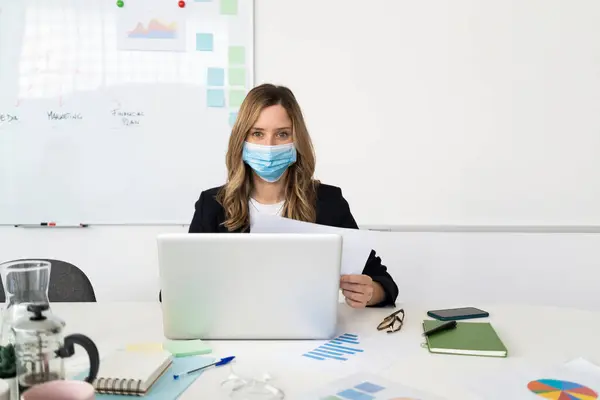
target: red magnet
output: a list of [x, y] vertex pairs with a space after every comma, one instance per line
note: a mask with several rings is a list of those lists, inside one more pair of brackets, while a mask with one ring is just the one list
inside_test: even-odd
[[184, 8], [186, 4], [185, 1], [181, 0], [178, 4], [180, 8]]

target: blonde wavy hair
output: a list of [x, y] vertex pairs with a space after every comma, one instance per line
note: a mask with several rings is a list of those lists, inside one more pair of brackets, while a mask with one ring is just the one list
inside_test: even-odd
[[287, 112], [292, 122], [293, 139], [297, 152], [297, 161], [289, 167], [285, 176], [285, 201], [282, 211], [282, 215], [288, 218], [308, 222], [316, 222], [316, 189], [318, 182], [313, 177], [316, 162], [313, 145], [304, 121], [301, 109], [292, 91], [286, 87], [269, 84], [263, 84], [252, 89], [247, 95], [240, 108], [237, 119], [232, 129], [226, 156], [226, 165], [228, 173], [227, 182], [217, 195], [217, 200], [225, 210], [225, 217], [224, 226], [230, 231], [247, 230], [249, 226], [249, 201], [253, 184], [251, 168], [243, 162], [242, 157], [244, 142], [263, 109], [276, 105], [281, 105]]

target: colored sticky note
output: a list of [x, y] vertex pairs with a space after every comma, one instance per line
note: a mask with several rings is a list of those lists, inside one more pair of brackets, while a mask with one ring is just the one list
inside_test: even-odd
[[229, 106], [232, 107], [237, 107], [241, 106], [246, 95], [246, 92], [243, 90], [230, 90], [229, 93]]
[[229, 64], [232, 65], [244, 65], [245, 63], [245, 48], [242, 46], [231, 46], [230, 45], [228, 54]]
[[210, 89], [208, 90], [207, 91], [207, 106], [210, 107], [225, 107], [225, 91], [221, 89]]
[[150, 342], [152, 343], [138, 343], [130, 344], [126, 346], [126, 351], [137, 352], [159, 352], [163, 350], [163, 345], [160, 343], [154, 343]]
[[245, 86], [246, 82], [246, 70], [242, 68], [230, 68], [228, 72], [228, 82], [230, 86]]
[[238, 12], [238, 0], [221, 0], [220, 5], [220, 10], [221, 14], [226, 15], [236, 15]]
[[210, 86], [224, 86], [225, 82], [225, 73], [224, 69], [220, 68], [208, 68], [207, 73], [207, 85]]
[[209, 33], [197, 33], [196, 38], [196, 50], [199, 51], [213, 51], [213, 34]]
[[233, 127], [237, 119], [238, 112], [231, 112], [229, 116], [229, 124], [232, 128]]
[[201, 340], [166, 340], [164, 343], [164, 348], [176, 357], [186, 357], [190, 356], [207, 354], [212, 352], [212, 348], [205, 342]]

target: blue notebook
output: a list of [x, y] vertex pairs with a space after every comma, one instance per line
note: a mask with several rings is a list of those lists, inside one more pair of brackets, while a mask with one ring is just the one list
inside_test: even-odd
[[[215, 358], [196, 356], [191, 357], [179, 358], [173, 358], [172, 364], [158, 380], [153, 384], [151, 389], [142, 397], [147, 400], [175, 400], [201, 375], [203, 371], [199, 371], [188, 375], [183, 375], [177, 380], [173, 379], [173, 374], [183, 374], [188, 371], [208, 365], [214, 362]], [[97, 393], [95, 398], [99, 400], [103, 399], [108, 400], [131, 400], [138, 396], [132, 395], [123, 395], [101, 394]], [[76, 378], [81, 380], [87, 375], [87, 371]]]

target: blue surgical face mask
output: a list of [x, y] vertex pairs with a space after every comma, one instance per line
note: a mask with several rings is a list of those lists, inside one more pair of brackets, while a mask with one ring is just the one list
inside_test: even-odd
[[281, 145], [273, 146], [260, 145], [246, 142], [244, 144], [242, 157], [244, 162], [250, 166], [256, 173], [259, 177], [268, 182], [276, 182], [281, 178], [289, 166], [295, 162], [297, 157], [296, 149], [293, 143]]

